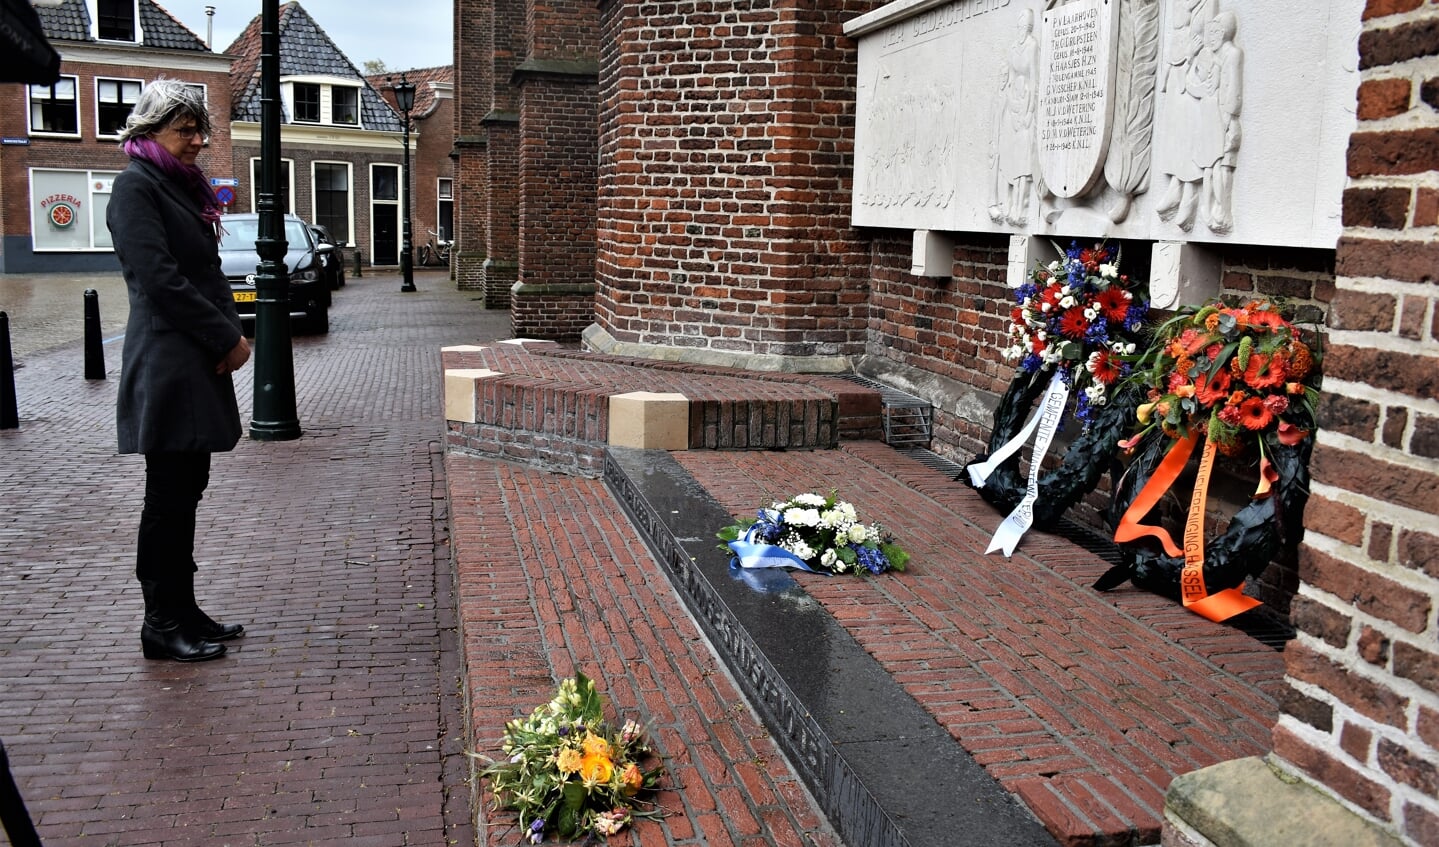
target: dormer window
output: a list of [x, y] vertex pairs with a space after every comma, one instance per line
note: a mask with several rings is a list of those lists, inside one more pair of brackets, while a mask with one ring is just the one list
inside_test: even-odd
[[332, 123], [355, 126], [359, 124], [359, 89], [354, 87], [332, 86]]
[[321, 88], [320, 84], [304, 83], [293, 83], [294, 113], [295, 122], [316, 123], [321, 123]]
[[292, 123], [360, 127], [360, 89], [357, 85], [345, 84], [338, 78], [313, 78], [300, 78], [282, 82], [282, 94]]
[[96, 37], [100, 40], [110, 41], [137, 42], [137, 0], [96, 0], [97, 19], [96, 24]]

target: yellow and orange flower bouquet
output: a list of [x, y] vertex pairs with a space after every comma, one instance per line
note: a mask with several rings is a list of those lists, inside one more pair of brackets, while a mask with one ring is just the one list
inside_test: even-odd
[[589, 678], [579, 673], [561, 682], [553, 699], [524, 719], [507, 723], [501, 748], [505, 757], [487, 766], [480, 775], [491, 782], [495, 808], [518, 811], [523, 841], [539, 845], [550, 832], [565, 840], [617, 834], [637, 817], [662, 818], [663, 810], [642, 795], [656, 788], [663, 773], [662, 765], [644, 766], [657, 757], [646, 743], [642, 727], [628, 720], [617, 730], [604, 719], [604, 701]]

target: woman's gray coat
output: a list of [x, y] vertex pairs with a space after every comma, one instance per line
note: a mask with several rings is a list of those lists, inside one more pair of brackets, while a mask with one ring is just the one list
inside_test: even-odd
[[203, 219], [199, 203], [149, 162], [135, 160], [115, 179], [106, 218], [127, 286], [131, 308], [124, 342], [117, 408], [119, 453], [170, 451], [228, 451], [237, 444], [242, 429], [231, 375], [216, 373], [216, 367], [241, 340], [241, 323], [227, 279], [221, 269], [214, 227]]

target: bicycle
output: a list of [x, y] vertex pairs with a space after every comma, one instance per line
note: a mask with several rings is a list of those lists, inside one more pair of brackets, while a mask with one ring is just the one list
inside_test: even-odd
[[434, 230], [427, 230], [431, 236], [430, 241], [419, 248], [419, 262], [422, 266], [441, 265], [448, 266], [450, 262], [450, 256], [454, 240], [443, 240]]

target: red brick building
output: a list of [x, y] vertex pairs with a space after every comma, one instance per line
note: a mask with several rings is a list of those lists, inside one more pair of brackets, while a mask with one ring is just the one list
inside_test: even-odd
[[48, 38], [62, 57], [61, 78], [53, 85], [0, 84], [0, 272], [82, 272], [118, 270], [103, 217], [112, 180], [129, 162], [119, 145], [118, 131], [146, 84], [160, 77], [182, 80], [203, 88], [216, 130], [197, 162], [211, 178], [231, 179], [229, 56], [212, 54], [203, 41], [151, 0], [97, 4], [76, 0], [36, 7]]
[[383, 73], [367, 77], [369, 84], [397, 111], [392, 85], [403, 78], [415, 86], [414, 102], [410, 114], [414, 151], [411, 162], [413, 243], [417, 250], [416, 266], [422, 265], [423, 248], [439, 241], [453, 240], [455, 207], [452, 153], [454, 149], [454, 87], [452, 66], [443, 66]]
[[[949, 278], [914, 277], [910, 232], [856, 229], [848, 224], [854, 147], [856, 50], [841, 28], [877, 2], [586, 3], [458, 0], [456, 16], [458, 282], [511, 309], [515, 334], [584, 341], [591, 349], [773, 370], [856, 371], [932, 401], [935, 451], [963, 461], [982, 449], [997, 398], [1014, 371], [1001, 357], [1008, 310], [1006, 236], [957, 233]], [[1411, 844], [1439, 844], [1439, 360], [1436, 227], [1439, 223], [1439, 5], [1432, 0], [1369, 0], [1357, 53], [1363, 80], [1343, 208], [1346, 233], [1337, 250], [1219, 246], [1224, 292], [1288, 297], [1327, 322], [1329, 356], [1305, 541], [1296, 562], [1278, 562], [1249, 590], [1291, 613], [1300, 635], [1287, 648], [1290, 690], [1274, 733], [1275, 767], [1310, 784], [1387, 837]]]

